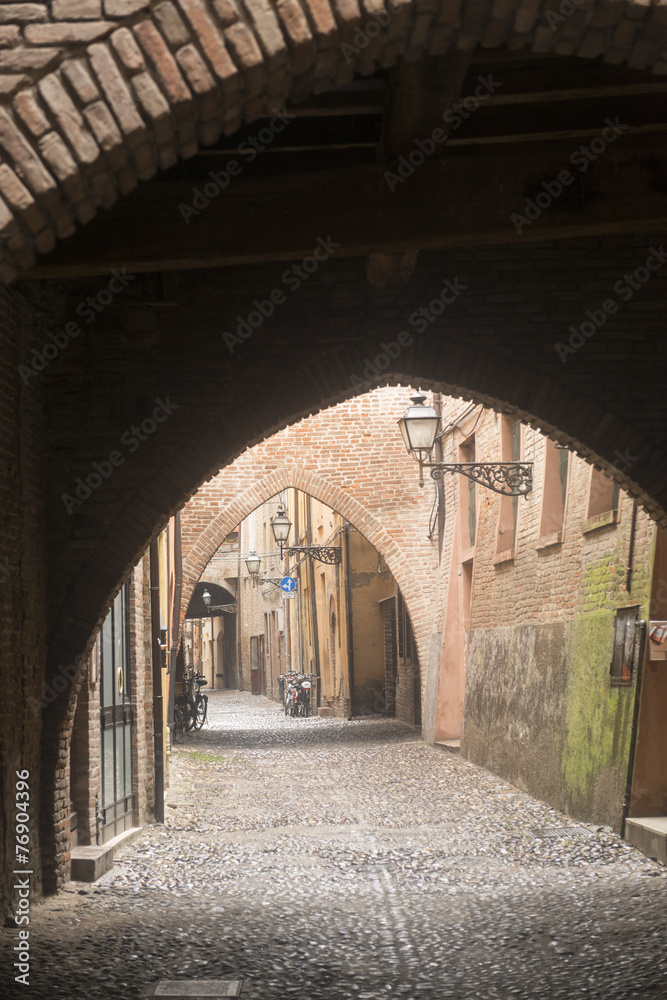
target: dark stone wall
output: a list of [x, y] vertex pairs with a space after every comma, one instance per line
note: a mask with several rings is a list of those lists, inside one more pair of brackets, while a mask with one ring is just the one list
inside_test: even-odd
[[[43, 545], [42, 449], [42, 386], [27, 386], [20, 374], [20, 366], [28, 360], [32, 346], [44, 339], [57, 301], [46, 288], [26, 284], [12, 290], [0, 289], [0, 355], [2, 362], [0, 381], [0, 611], [0, 761], [2, 788], [0, 820], [0, 906], [3, 915], [14, 910], [16, 899], [13, 891], [16, 837], [16, 771], [29, 770], [30, 859], [35, 873], [31, 878], [32, 895], [38, 895], [41, 883], [39, 859], [40, 845], [40, 741], [46, 649], [45, 611], [46, 601], [46, 573]], [[65, 773], [53, 771], [51, 781], [60, 781]]]

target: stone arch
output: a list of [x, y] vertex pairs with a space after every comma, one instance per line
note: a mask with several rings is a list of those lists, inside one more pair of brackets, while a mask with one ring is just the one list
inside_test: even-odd
[[103, 0], [96, 19], [74, 5], [63, 14], [51, 3], [15, 4], [3, 18], [3, 43], [13, 46], [0, 54], [0, 150], [2, 154], [0, 221], [0, 278], [7, 282], [34, 263], [36, 254], [45, 252], [134, 187], [225, 134], [231, 134], [242, 124], [270, 114], [287, 98], [298, 99], [406, 59], [411, 61], [452, 51], [499, 47], [589, 57], [603, 55], [610, 61], [667, 73], [664, 44], [667, 15], [659, 0], [646, 4], [631, 0], [624, 6], [634, 30], [621, 35], [598, 26], [610, 23], [603, 0], [578, 13], [578, 23], [551, 8], [550, 0], [532, 8], [514, 0], [498, 16], [493, 7], [470, 0], [441, 0], [426, 10], [415, 0], [397, 5], [388, 0], [363, 13], [356, 0], [287, 0], [274, 6], [265, 0]]
[[421, 564], [415, 565], [409, 554], [401, 550], [396, 540], [370, 511], [355, 499], [317, 474], [295, 466], [274, 470], [270, 475], [256, 483], [220, 512], [200, 534], [183, 563], [183, 579], [181, 627], [185, 616], [185, 610], [196, 585], [211, 558], [228, 532], [262, 503], [286, 489], [294, 487], [325, 503], [349, 521], [380, 553], [401, 590], [413, 626], [420, 662], [424, 664], [428, 661], [429, 637], [437, 624], [434, 620], [434, 611], [437, 617], [437, 603], [435, 599], [435, 571], [428, 580]]

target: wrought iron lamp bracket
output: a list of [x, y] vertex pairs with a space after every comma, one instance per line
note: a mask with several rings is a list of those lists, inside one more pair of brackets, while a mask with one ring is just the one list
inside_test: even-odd
[[342, 554], [340, 546], [321, 546], [313, 545], [311, 546], [293, 546], [287, 549], [287, 555], [305, 555], [324, 563], [333, 565], [342, 563]]
[[526, 496], [532, 491], [532, 462], [522, 462], [492, 463], [424, 463], [425, 467], [430, 468], [430, 475], [435, 481], [443, 479], [446, 473], [460, 473], [475, 482], [499, 494], [507, 496]]
[[208, 610], [213, 611], [221, 611], [229, 613], [235, 613], [237, 610], [237, 603], [218, 606], [209, 605]]

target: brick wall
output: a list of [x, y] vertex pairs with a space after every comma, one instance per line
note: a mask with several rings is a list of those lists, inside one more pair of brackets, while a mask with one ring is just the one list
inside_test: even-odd
[[[453, 562], [470, 557], [473, 563], [471, 603], [458, 625], [465, 638], [459, 648], [446, 623], [440, 670], [439, 712], [446, 712], [448, 694], [457, 690], [455, 668], [462, 673], [464, 690], [462, 750], [468, 758], [487, 767], [526, 790], [581, 819], [619, 827], [626, 778], [635, 687], [612, 687], [610, 676], [615, 608], [639, 604], [641, 616], [647, 619], [655, 528], [644, 511], [639, 511], [633, 528], [632, 499], [621, 493], [617, 515], [589, 517], [591, 489], [595, 499], [605, 487], [595, 479], [591, 487], [591, 467], [574, 455], [569, 455], [566, 503], [562, 527], [545, 519], [545, 464], [550, 441], [529, 428], [523, 428], [521, 458], [534, 461], [534, 488], [526, 500], [519, 500], [515, 547], [509, 550], [498, 544], [502, 498], [481, 487], [476, 487], [477, 517], [474, 549], [454, 545], [457, 534], [467, 533], [467, 486], [453, 480], [446, 483], [448, 528], [444, 544], [442, 570], [450, 579], [448, 602], [457, 600], [452, 589], [461, 576]], [[500, 458], [502, 417], [476, 410], [456, 421], [459, 427], [444, 440], [445, 453], [452, 453], [474, 430], [477, 462]], [[628, 590], [630, 535], [634, 529], [633, 569]], [[619, 467], [633, 457], [625, 452]], [[560, 481], [550, 485], [560, 495]]]
[[95, 845], [97, 841], [97, 809], [101, 807], [101, 748], [99, 680], [92, 681], [94, 667], [89, 663], [78, 695], [70, 751], [70, 795], [78, 817], [77, 845]]

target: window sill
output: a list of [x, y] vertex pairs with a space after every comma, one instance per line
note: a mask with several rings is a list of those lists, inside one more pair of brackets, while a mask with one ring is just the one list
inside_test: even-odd
[[492, 565], [498, 565], [514, 561], [516, 557], [516, 548], [512, 548], [495, 554], [492, 559]]
[[610, 525], [614, 525], [618, 523], [618, 510], [611, 510], [595, 516], [581, 522], [581, 529], [582, 533], [589, 533], [603, 527]]
[[563, 540], [563, 531], [558, 531], [540, 537], [536, 543], [535, 547], [537, 551], [545, 550], [561, 544]]

